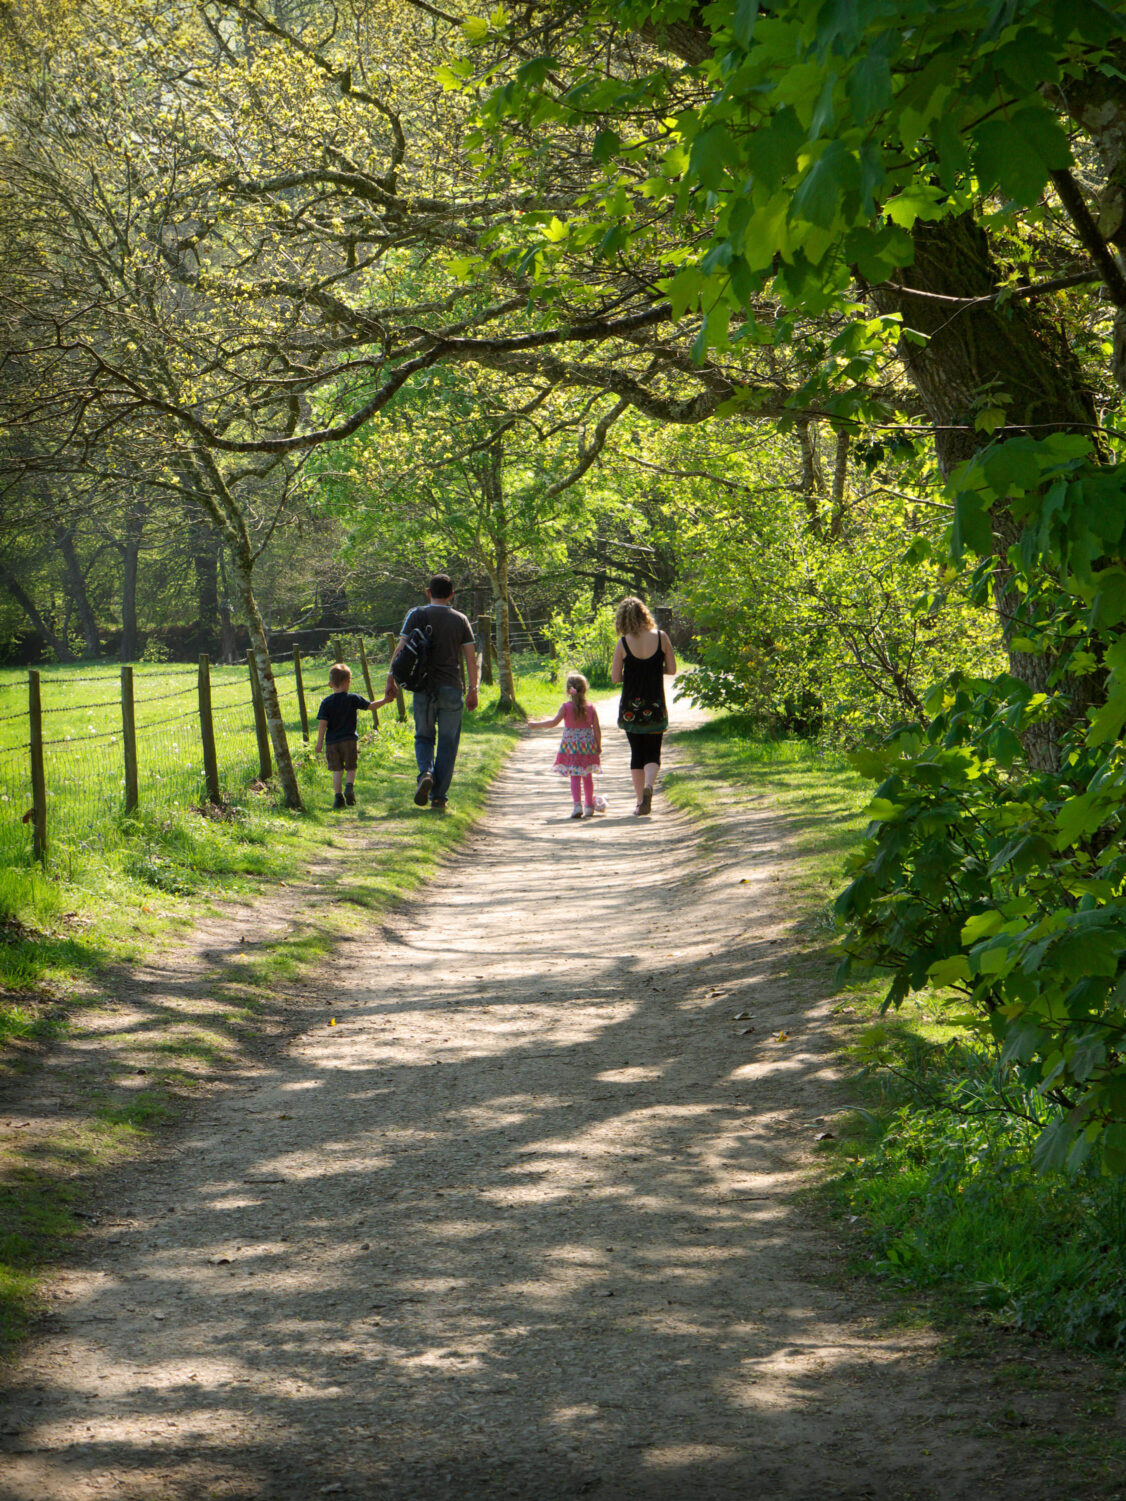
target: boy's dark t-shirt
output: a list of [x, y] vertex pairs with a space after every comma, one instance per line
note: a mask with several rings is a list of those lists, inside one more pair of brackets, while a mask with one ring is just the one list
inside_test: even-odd
[[358, 694], [347, 691], [339, 691], [331, 694], [323, 699], [317, 712], [317, 719], [326, 721], [325, 745], [358, 738], [357, 723], [357, 711], [370, 708], [370, 702]]
[[431, 628], [431, 645], [429, 659], [432, 682], [436, 685], [449, 685], [461, 688], [462, 683], [461, 666], [463, 645], [474, 643], [474, 632], [467, 617], [450, 606], [429, 604], [411, 609], [404, 621], [401, 634], [405, 635], [416, 626], [424, 629], [428, 624]]

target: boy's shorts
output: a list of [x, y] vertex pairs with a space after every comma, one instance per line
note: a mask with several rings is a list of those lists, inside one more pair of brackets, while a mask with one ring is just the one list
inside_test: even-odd
[[358, 761], [358, 742], [355, 738], [326, 744], [325, 751], [327, 766], [330, 771], [347, 771], [356, 769]]

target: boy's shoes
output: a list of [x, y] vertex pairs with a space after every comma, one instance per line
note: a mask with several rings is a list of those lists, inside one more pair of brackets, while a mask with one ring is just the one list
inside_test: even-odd
[[653, 791], [652, 787], [644, 787], [644, 789], [636, 810], [637, 816], [645, 816], [651, 814]]
[[440, 814], [446, 814], [449, 810], [448, 804], [446, 800], [436, 801], [431, 803], [430, 808], [432, 812]]
[[595, 809], [594, 809], [593, 805], [589, 805], [584, 809], [583, 817], [587, 819], [593, 818]]
[[356, 801], [354, 788], [353, 784], [346, 784], [344, 792], [344, 797], [346, 805], [350, 807], [355, 805]]
[[424, 773], [419, 777], [414, 796], [414, 802], [417, 806], [424, 807], [428, 802], [433, 780], [432, 776], [428, 773]]
[[576, 820], [581, 819], [583, 815], [581, 805], [576, 804], [573, 809], [572, 813], [570, 816], [571, 820]]
[[340, 793], [335, 794], [333, 806], [334, 810], [342, 809], [347, 806], [344, 795]]

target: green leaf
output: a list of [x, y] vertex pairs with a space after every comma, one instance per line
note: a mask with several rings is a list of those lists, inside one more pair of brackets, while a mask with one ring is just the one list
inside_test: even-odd
[[852, 70], [846, 84], [846, 91], [849, 101], [858, 120], [866, 124], [891, 105], [894, 96], [891, 74], [887, 56], [882, 50], [873, 49], [864, 56]]
[[1067, 1157], [1075, 1137], [1076, 1127], [1070, 1117], [1065, 1117], [1048, 1126], [1037, 1140], [1033, 1152], [1033, 1163], [1040, 1172], [1062, 1171], [1066, 1165]]
[[615, 153], [619, 150], [621, 143], [620, 137], [616, 131], [609, 129], [602, 129], [596, 133], [592, 147], [592, 158], [602, 166], [607, 166]]
[[750, 48], [759, 11], [759, 0], [736, 0], [732, 25], [733, 38], [739, 46], [745, 49]]
[[1118, 1175], [1126, 1174], [1126, 1125], [1117, 1122], [1108, 1125], [1101, 1135], [1100, 1146], [1105, 1164], [1109, 1172]]
[[993, 936], [1003, 927], [1005, 919], [1000, 911], [992, 909], [971, 916], [962, 926], [960, 937], [964, 944], [971, 945], [985, 938]]
[[1093, 630], [1104, 630], [1119, 625], [1126, 617], [1126, 573], [1118, 569], [1106, 569], [1097, 575], [1099, 587], [1091, 608], [1090, 622]]
[[934, 985], [948, 985], [964, 982], [970, 979], [970, 968], [966, 956], [960, 954], [933, 963], [928, 970], [928, 978]]
[[952, 548], [955, 558], [960, 558], [967, 549], [981, 556], [987, 556], [992, 550], [992, 535], [990, 523], [979, 496], [972, 492], [964, 491], [957, 495], [955, 502], [955, 513], [952, 531]]
[[1088, 735], [1088, 741], [1093, 746], [1097, 746], [1117, 738], [1126, 722], [1126, 687], [1117, 687], [1100, 709], [1091, 715], [1091, 729]]
[[978, 412], [974, 420], [974, 428], [990, 436], [1006, 423], [1006, 414], [1003, 408], [995, 406], [988, 406]]
[[841, 210], [844, 195], [857, 187], [859, 180], [859, 168], [856, 159], [841, 142], [836, 140], [831, 142], [804, 178], [794, 195], [792, 217], [803, 219], [823, 229], [831, 227]]
[[1104, 817], [1105, 801], [1097, 793], [1087, 792], [1067, 799], [1057, 813], [1055, 821], [1058, 848], [1063, 849], [1075, 842], [1082, 834], [1092, 832], [1100, 826]]
[[983, 188], [999, 187], [1007, 196], [1020, 203], [1031, 204], [1037, 200], [1047, 181], [1050, 170], [1068, 167], [1071, 158], [1067, 137], [1045, 106], [1031, 106], [1017, 111], [1009, 117], [995, 116], [979, 125], [974, 132], [976, 169]]
[[790, 105], [776, 112], [766, 125], [755, 130], [743, 143], [743, 157], [756, 183], [760, 183], [771, 193], [775, 192], [795, 169], [798, 154], [805, 146], [805, 135], [796, 112]]
[[714, 191], [722, 189], [728, 183], [727, 166], [735, 155], [730, 134], [726, 126], [715, 124], [707, 127], [696, 136], [691, 146], [689, 171], [694, 173], [704, 187]]
[[867, 817], [873, 821], [892, 821], [899, 817], [904, 810], [901, 805], [887, 798], [877, 797], [872, 799], [864, 811]]

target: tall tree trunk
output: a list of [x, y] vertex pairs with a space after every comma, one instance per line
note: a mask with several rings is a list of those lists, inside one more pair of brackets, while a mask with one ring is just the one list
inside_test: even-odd
[[223, 590], [223, 596], [218, 606], [220, 627], [221, 659], [228, 664], [233, 664], [236, 660], [238, 652], [237, 632], [233, 621], [228, 597], [230, 593], [222, 547], [220, 544], [217, 555]]
[[33, 628], [48, 645], [59, 662], [72, 662], [76, 659], [64, 639], [58, 637], [40, 614], [33, 601], [23, 588], [16, 576], [0, 563], [0, 579], [18, 605], [22, 608]]
[[120, 661], [129, 662], [136, 658], [138, 650], [138, 637], [136, 599], [139, 560], [145, 513], [144, 503], [138, 502], [128, 508], [126, 516], [124, 538], [121, 550], [122, 562], [121, 609], [122, 621], [122, 638], [120, 648]]
[[90, 659], [97, 658], [101, 646], [96, 620], [90, 604], [85, 582], [75, 544], [73, 528], [56, 526], [54, 530], [54, 537], [64, 564], [68, 595], [77, 613], [84, 643], [83, 657]]
[[191, 536], [198, 625], [202, 649], [211, 652], [221, 640], [222, 627], [219, 598], [219, 566], [220, 540], [208, 526], [197, 523], [192, 526]]
[[518, 709], [511, 651], [510, 628], [509, 575], [510, 560], [506, 502], [503, 484], [503, 448], [498, 440], [488, 451], [488, 461], [480, 473], [490, 521], [489, 529], [493, 545], [494, 561], [489, 577], [493, 588], [497, 626], [497, 654], [500, 695], [497, 709], [506, 713]]
[[507, 548], [498, 545], [496, 566], [489, 574], [493, 590], [497, 665], [500, 694], [498, 709], [503, 712], [511, 712], [517, 705], [511, 646]]
[[818, 450], [816, 435], [811, 429], [811, 422], [807, 419], [798, 421], [795, 426], [801, 459], [801, 469], [799, 487], [806, 510], [810, 533], [819, 540], [823, 539], [823, 530], [821, 511], [821, 501], [825, 491], [824, 475]]
[[850, 442], [850, 435], [847, 429], [843, 428], [837, 432], [831, 498], [830, 535], [831, 540], [839, 540], [843, 532]]
[[251, 649], [257, 666], [263, 705], [278, 775], [287, 806], [301, 811], [303, 807], [271, 665], [266, 631], [258, 609], [252, 586], [252, 561], [248, 553], [242, 556], [233, 552], [231, 559], [236, 592], [241, 612], [249, 631]]
[[[935, 429], [936, 454], [944, 475], [991, 441], [973, 425], [976, 412], [994, 391], [1006, 394], [1006, 436], [1057, 430], [1091, 432], [1097, 425], [1094, 403], [1076, 358], [1065, 338], [1029, 302], [1014, 302], [999, 310], [992, 302], [965, 308], [940, 299], [991, 296], [1002, 279], [984, 230], [968, 215], [915, 226], [915, 260], [895, 276], [896, 283], [928, 296], [918, 296], [886, 286], [873, 289], [872, 298], [880, 311], [901, 313], [904, 327], [926, 335], [923, 346], [902, 338], [899, 355]], [[996, 556], [1003, 561], [995, 576], [995, 604], [1012, 672], [1037, 691], [1049, 692], [1054, 663], [1047, 655], [1028, 655], [1012, 648], [1018, 599], [1005, 558], [1020, 531], [1008, 510], [997, 506], [992, 517]], [[1058, 770], [1058, 727], [1046, 723], [1028, 734], [1025, 745], [1032, 765], [1041, 770]]]

